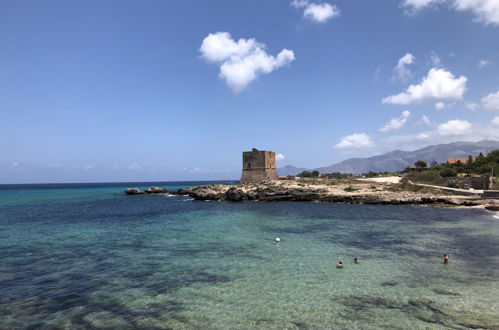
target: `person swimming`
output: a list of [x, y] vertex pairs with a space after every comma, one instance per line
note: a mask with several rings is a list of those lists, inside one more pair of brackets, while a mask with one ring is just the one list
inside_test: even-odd
[[336, 266], [336, 268], [343, 268], [343, 264], [341, 260]]
[[355, 264], [359, 264], [360, 260], [360, 258], [356, 256], [356, 257], [353, 258], [353, 260]]
[[448, 264], [449, 258], [445, 253], [443, 257], [443, 262], [444, 264]]

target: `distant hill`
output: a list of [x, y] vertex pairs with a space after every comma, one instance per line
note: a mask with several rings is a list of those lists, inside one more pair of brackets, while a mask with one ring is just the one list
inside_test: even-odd
[[[366, 173], [370, 171], [378, 172], [382, 172], [386, 171], [390, 172], [402, 170], [407, 166], [412, 166], [416, 160], [423, 160], [430, 164], [434, 161], [439, 162], [444, 162], [451, 158], [465, 158], [469, 155], [476, 156], [481, 152], [485, 155], [488, 152], [495, 149], [499, 149], [499, 141], [485, 140], [477, 142], [457, 142], [446, 144], [431, 145], [414, 151], [404, 151], [398, 150], [392, 151], [376, 156], [364, 158], [353, 158], [345, 160], [339, 163], [324, 167], [314, 168], [321, 173], [329, 173], [336, 172], [358, 174]], [[278, 169], [279, 175], [295, 175], [307, 169], [299, 168], [290, 165]]]
[[288, 165], [277, 169], [279, 177], [280, 176], [286, 176], [290, 175], [293, 176], [310, 169], [303, 168], [299, 168], [291, 165]]

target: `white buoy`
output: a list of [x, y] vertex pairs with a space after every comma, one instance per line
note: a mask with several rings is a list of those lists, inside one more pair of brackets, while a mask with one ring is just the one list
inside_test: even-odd
[[278, 237], [276, 238], [275, 239], [276, 242], [280, 242], [280, 238]]

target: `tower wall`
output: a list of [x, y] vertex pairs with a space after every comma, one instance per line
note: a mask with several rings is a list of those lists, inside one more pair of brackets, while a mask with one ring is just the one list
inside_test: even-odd
[[277, 180], [276, 164], [275, 157], [275, 153], [271, 151], [261, 151], [254, 149], [249, 152], [243, 152], [243, 169], [241, 179], [241, 183], [256, 182], [266, 181]]

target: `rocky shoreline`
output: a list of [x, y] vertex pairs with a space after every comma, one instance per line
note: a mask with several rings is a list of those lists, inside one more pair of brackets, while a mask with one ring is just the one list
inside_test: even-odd
[[381, 184], [376, 184], [361, 182], [313, 182], [303, 183], [291, 181], [272, 181], [257, 184], [223, 185], [216, 184], [179, 189], [178, 191], [154, 187], [142, 191], [136, 188], [129, 188], [124, 192], [129, 195], [146, 194], [163, 194], [188, 196], [196, 200], [227, 201], [233, 202], [256, 201], [294, 201], [317, 202], [332, 202], [358, 204], [389, 204], [398, 205], [402, 204], [470, 207], [484, 207], [494, 211], [499, 209], [499, 199], [484, 199], [479, 196], [470, 196], [454, 195], [438, 189], [421, 189], [417, 191], [404, 190], [401, 185]]

